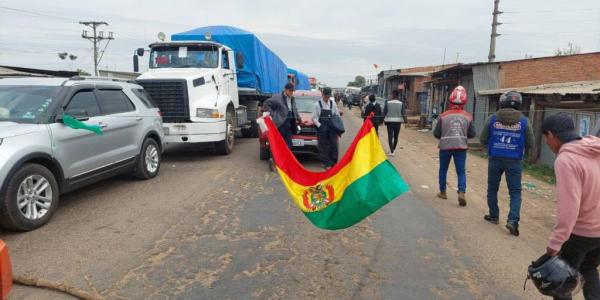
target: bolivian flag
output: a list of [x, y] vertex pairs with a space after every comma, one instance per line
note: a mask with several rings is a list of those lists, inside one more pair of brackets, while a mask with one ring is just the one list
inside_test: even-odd
[[275, 165], [281, 179], [293, 201], [312, 223], [319, 228], [333, 230], [347, 228], [359, 222], [402, 194], [408, 191], [409, 187], [392, 164], [388, 161], [370, 120], [365, 122], [348, 150], [341, 160], [332, 168], [324, 172], [312, 172], [303, 168], [288, 148], [283, 138], [270, 118], [265, 118], [264, 123]]

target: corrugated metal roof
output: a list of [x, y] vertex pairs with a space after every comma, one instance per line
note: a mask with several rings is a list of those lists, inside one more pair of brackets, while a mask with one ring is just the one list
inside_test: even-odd
[[0, 76], [6, 76], [4, 77], [13, 76], [44, 76], [42, 75], [34, 74], [15, 70], [3, 67], [0, 67]]
[[427, 71], [429, 72], [413, 72], [399, 73], [398, 76], [406, 76], [423, 77], [427, 77], [431, 76], [433, 72], [431, 71]]
[[583, 81], [579, 82], [574, 82], [560, 83], [548, 84], [533, 86], [487, 90], [479, 91], [478, 95], [490, 95], [501, 94], [510, 91], [516, 91], [523, 94], [541, 94], [539, 95], [558, 94], [562, 95], [571, 94], [600, 94], [600, 81]]

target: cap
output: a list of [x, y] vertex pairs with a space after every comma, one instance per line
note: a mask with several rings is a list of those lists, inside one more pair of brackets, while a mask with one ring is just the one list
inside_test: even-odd
[[328, 87], [324, 87], [326, 88], [323, 88], [322, 93], [323, 95], [327, 96], [331, 96], [332, 94], [332, 89]]
[[566, 143], [581, 138], [577, 132], [573, 118], [567, 113], [557, 113], [546, 118], [542, 125], [542, 132], [545, 134], [550, 132], [558, 138], [561, 142]]
[[287, 90], [289, 90], [294, 91], [295, 89], [295, 88], [294, 84], [290, 83], [287, 83], [284, 88]]

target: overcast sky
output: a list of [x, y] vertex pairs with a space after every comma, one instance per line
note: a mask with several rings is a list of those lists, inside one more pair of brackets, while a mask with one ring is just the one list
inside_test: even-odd
[[[101, 69], [131, 71], [133, 50], [157, 40], [157, 33], [161, 31], [170, 34], [210, 25], [232, 25], [253, 32], [290, 66], [333, 86], [342, 86], [359, 74], [369, 78], [383, 69], [442, 64], [446, 47], [446, 64], [458, 61], [464, 63], [486, 61], [488, 56], [493, 0], [423, 0], [417, 1], [379, 0], [367, 1], [347, 0], [343, 1], [311, 0], [294, 1], [234, 0], [207, 1], [191, 0], [156, 1], [152, 0], [105, 0], [101, 1], [61, 0], [0, 0], [0, 65], [7, 65], [54, 69], [83, 69], [89, 72], [93, 70], [91, 43], [81, 38], [81, 31], [86, 28], [76, 22], [82, 20], [106, 21], [110, 24], [102, 30], [114, 32], [115, 40], [109, 44], [100, 65]], [[584, 52], [600, 51], [600, 0], [501, 0], [500, 7], [505, 13], [499, 19], [505, 24], [500, 26], [497, 50], [497, 60], [521, 59], [530, 54], [536, 57], [553, 55], [553, 49], [566, 46], [570, 42], [580, 46]], [[68, 52], [79, 56], [74, 62], [59, 60], [57, 52]], [[375, 71], [373, 64], [378, 64], [381, 68]]]

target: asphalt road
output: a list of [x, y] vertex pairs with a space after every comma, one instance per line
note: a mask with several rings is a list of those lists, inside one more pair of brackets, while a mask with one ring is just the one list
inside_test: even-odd
[[[518, 299], [520, 295], [481, 279], [476, 275], [481, 268], [463, 251], [435, 209], [411, 192], [397, 199], [366, 220], [349, 229], [332, 232], [315, 228], [290, 201], [276, 174], [269, 171], [266, 163], [258, 159], [258, 142], [254, 139], [237, 139], [234, 153], [229, 156], [218, 156], [197, 147], [171, 148], [165, 155], [159, 178], [148, 181], [135, 181], [125, 176], [105, 181], [62, 197], [60, 207], [48, 225], [33, 232], [23, 233], [0, 232], [0, 238], [8, 243], [16, 274], [38, 277], [96, 292], [109, 299]], [[66, 295], [25, 287], [16, 287], [10, 299], [71, 299]], [[342, 139], [342, 149], [346, 148], [360, 125], [360, 119], [348, 113], [344, 118], [348, 132]], [[313, 157], [303, 157], [302, 161], [313, 168], [319, 165]]]

